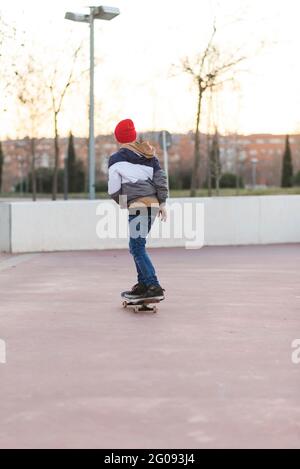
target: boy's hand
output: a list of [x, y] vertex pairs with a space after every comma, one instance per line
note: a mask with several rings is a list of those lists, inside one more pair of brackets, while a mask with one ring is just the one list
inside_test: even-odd
[[167, 212], [165, 204], [161, 204], [159, 208], [159, 211], [158, 216], [160, 217], [161, 221], [164, 221], [164, 223], [167, 219]]

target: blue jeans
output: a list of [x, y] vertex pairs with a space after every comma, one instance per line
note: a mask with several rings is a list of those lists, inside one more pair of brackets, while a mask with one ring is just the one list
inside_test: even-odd
[[136, 266], [138, 282], [147, 286], [154, 285], [159, 285], [155, 270], [150, 258], [146, 251], [146, 238], [151, 228], [156, 216], [157, 212], [149, 207], [145, 207], [140, 210], [135, 210], [129, 209], [129, 236], [130, 234], [129, 248], [130, 252], [133, 257]]

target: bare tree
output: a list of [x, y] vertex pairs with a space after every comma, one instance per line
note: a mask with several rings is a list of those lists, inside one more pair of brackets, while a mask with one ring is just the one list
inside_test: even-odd
[[58, 76], [59, 68], [57, 64], [54, 68], [53, 74], [50, 82], [48, 86], [50, 91], [52, 107], [54, 130], [54, 171], [53, 176], [52, 195], [52, 199], [56, 200], [57, 195], [58, 181], [59, 157], [59, 142], [58, 121], [58, 117], [62, 109], [63, 102], [68, 89], [75, 82], [74, 78], [75, 64], [81, 49], [81, 45], [76, 48], [73, 54], [69, 73], [65, 81], [60, 88], [59, 83]]
[[17, 98], [19, 102], [24, 109], [24, 113], [22, 121], [22, 126], [26, 131], [29, 136], [31, 161], [30, 166], [32, 182], [32, 197], [35, 202], [37, 196], [36, 189], [36, 138], [42, 122], [48, 114], [49, 108], [45, 95], [44, 88], [43, 71], [41, 66], [39, 63], [31, 53], [29, 53], [20, 69], [15, 71], [16, 77], [15, 83], [17, 92]]
[[204, 96], [208, 90], [216, 90], [228, 79], [232, 78], [233, 69], [242, 61], [246, 58], [235, 51], [224, 56], [221, 51], [215, 40], [217, 31], [216, 21], [214, 21], [211, 35], [205, 48], [193, 61], [187, 58], [182, 61], [182, 65], [183, 71], [191, 76], [196, 86], [197, 92], [197, 105], [196, 112], [195, 135], [194, 159], [190, 194], [193, 198], [196, 194], [196, 189], [198, 184], [200, 159], [200, 123]]

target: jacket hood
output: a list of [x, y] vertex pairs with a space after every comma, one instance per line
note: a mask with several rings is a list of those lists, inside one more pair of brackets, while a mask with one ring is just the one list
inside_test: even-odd
[[121, 148], [126, 148], [139, 154], [147, 158], [151, 158], [155, 156], [155, 151], [153, 147], [147, 142], [139, 142], [138, 141], [131, 143], [123, 144]]

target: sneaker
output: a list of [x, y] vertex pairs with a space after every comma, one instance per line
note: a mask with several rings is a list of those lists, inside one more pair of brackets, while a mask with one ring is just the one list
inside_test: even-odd
[[165, 290], [159, 285], [149, 285], [145, 293], [141, 298], [141, 300], [148, 300], [152, 299], [157, 300], [159, 301], [164, 299], [164, 292]]
[[130, 299], [135, 299], [139, 297], [144, 295], [147, 290], [147, 287], [144, 285], [140, 283], [135, 284], [130, 291], [125, 291], [121, 293], [121, 296]]

